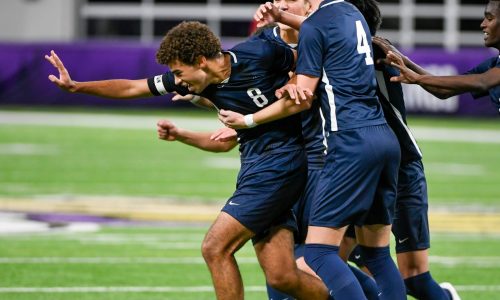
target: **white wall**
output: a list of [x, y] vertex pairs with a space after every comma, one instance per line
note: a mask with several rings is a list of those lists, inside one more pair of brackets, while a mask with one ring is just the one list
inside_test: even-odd
[[76, 26], [78, 23], [75, 16], [76, 10], [77, 0], [0, 0], [0, 41], [68, 41], [74, 39], [76, 32]]

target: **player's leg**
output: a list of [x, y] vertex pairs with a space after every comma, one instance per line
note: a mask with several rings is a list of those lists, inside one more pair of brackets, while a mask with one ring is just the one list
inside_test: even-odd
[[449, 295], [433, 278], [429, 270], [428, 253], [428, 249], [430, 246], [430, 239], [428, 221], [428, 209], [427, 186], [424, 173], [423, 166], [421, 161], [413, 161], [400, 166], [398, 184], [398, 196], [393, 227], [393, 231], [396, 241], [396, 249], [398, 266], [401, 274], [405, 282], [408, 294], [420, 300], [429, 299], [444, 300], [451, 299]]
[[300, 270], [297, 267], [293, 253], [294, 244], [293, 239], [293, 234], [289, 229], [281, 227], [282, 228], [276, 228], [265, 238], [257, 242], [254, 246], [260, 264], [265, 274], [267, 283], [275, 289], [299, 299], [328, 299], [328, 292], [324, 284], [316, 277]]
[[[347, 225], [358, 221], [362, 221], [362, 217], [368, 212], [373, 202], [378, 181], [382, 167], [380, 157], [384, 155], [385, 145], [378, 140], [372, 133], [376, 130], [371, 127], [355, 129], [331, 133], [328, 138], [328, 152], [326, 158], [326, 163], [321, 176], [311, 210], [311, 218], [306, 245], [305, 259], [308, 265], [320, 276], [327, 286], [335, 299], [366, 299], [359, 283], [354, 275], [347, 265], [338, 255], [340, 243]], [[396, 140], [394, 146], [399, 152], [399, 147]]]
[[235, 252], [243, 246], [254, 234], [226, 212], [221, 212], [207, 233], [202, 245], [202, 254], [209, 268], [216, 293], [217, 299], [244, 299], [243, 286], [240, 272], [234, 256]]
[[360, 284], [345, 262], [338, 256], [340, 242], [347, 226], [339, 228], [313, 226], [309, 226], [307, 239], [306, 241], [304, 258], [306, 262], [311, 268], [323, 281], [327, 287], [331, 296], [338, 300], [343, 299], [366, 299]]
[[[378, 171], [374, 169], [376, 176], [371, 176], [370, 179], [375, 179], [372, 183], [375, 189], [373, 195], [373, 200], [369, 209], [361, 221], [361, 227], [356, 227], [356, 236], [360, 247], [364, 263], [375, 279], [381, 291], [380, 299], [406, 299], [406, 292], [404, 284], [395, 263], [392, 259], [390, 253], [390, 248], [391, 226], [394, 215], [394, 206], [396, 201], [398, 173], [400, 157], [400, 150], [398, 142], [392, 130], [387, 126], [373, 126], [364, 131], [365, 139], [372, 143], [379, 146], [371, 152], [370, 159], [379, 164], [374, 164], [373, 168], [379, 167]], [[371, 160], [367, 160], [368, 165]]]
[[339, 254], [341, 258], [345, 261], [349, 261], [355, 264], [356, 266], [349, 264], [348, 265], [350, 269], [353, 273], [359, 282], [367, 299], [370, 300], [378, 300], [379, 298], [380, 289], [375, 281], [369, 274], [370, 274], [363, 261], [360, 248], [357, 244], [354, 225], [348, 227], [340, 246]]

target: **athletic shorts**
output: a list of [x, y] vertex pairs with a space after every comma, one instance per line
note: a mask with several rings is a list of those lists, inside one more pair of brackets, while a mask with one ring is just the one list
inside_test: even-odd
[[315, 226], [340, 228], [350, 224], [359, 226], [377, 224], [392, 224], [396, 196], [398, 171], [400, 160], [400, 149], [397, 138], [387, 124], [386, 124], [335, 132], [331, 132], [327, 139], [328, 149], [325, 165], [320, 177], [313, 202], [311, 208], [310, 225]]
[[269, 234], [270, 230], [275, 227], [287, 227], [296, 232], [297, 227], [292, 208], [304, 190], [307, 180], [307, 160], [303, 149], [277, 153], [270, 151], [251, 159], [242, 160], [241, 168], [237, 179], [236, 190], [222, 209], [237, 220], [244, 226], [256, 234], [252, 240], [254, 244]]
[[309, 219], [310, 209], [313, 198], [315, 194], [315, 190], [321, 173], [321, 169], [309, 169], [308, 172], [307, 183], [304, 191], [300, 198], [294, 206], [293, 209], [295, 215], [297, 219], [297, 224], [298, 230], [294, 236], [295, 244], [304, 244], [307, 234], [309, 223]]
[[400, 167], [398, 185], [398, 196], [396, 204], [395, 215], [392, 230], [396, 240], [396, 252], [399, 253], [427, 249], [430, 247], [430, 239], [428, 219], [428, 206], [427, 185], [422, 162], [418, 160], [406, 164]]

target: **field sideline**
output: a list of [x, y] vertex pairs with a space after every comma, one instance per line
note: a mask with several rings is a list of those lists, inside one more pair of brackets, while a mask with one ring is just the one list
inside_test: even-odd
[[[220, 154], [207, 153], [176, 143], [167, 143], [156, 139], [156, 120], [167, 117], [182, 127], [207, 131], [220, 127], [213, 113], [158, 111], [133, 112], [129, 111], [31, 111], [6, 109], [0, 112], [0, 211], [24, 212], [0, 214], [0, 298], [9, 300], [112, 299], [152, 300], [159, 299], [214, 299], [209, 274], [200, 255], [200, 243], [209, 224], [233, 190], [239, 162], [237, 151]], [[432, 245], [430, 251], [431, 269], [437, 281], [451, 281], [458, 289], [463, 300], [500, 299], [500, 204], [498, 190], [500, 159], [497, 148], [500, 141], [500, 127], [497, 120], [465, 120], [410, 118], [410, 124], [423, 151], [429, 186]], [[264, 280], [250, 245], [246, 245], [238, 255], [246, 288], [246, 299], [265, 299]], [[79, 218], [103, 217], [105, 221], [66, 224], [60, 216]], [[15, 232], [14, 224], [37, 231]], [[43, 215], [52, 216], [51, 221], [36, 222]]]

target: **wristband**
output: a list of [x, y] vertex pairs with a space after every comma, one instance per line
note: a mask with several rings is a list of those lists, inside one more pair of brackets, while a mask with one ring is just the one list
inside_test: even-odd
[[258, 125], [254, 120], [253, 118], [253, 114], [248, 114], [244, 116], [244, 121], [245, 123], [248, 128], [252, 128]]
[[194, 95], [192, 99], [189, 101], [194, 104], [195, 104], [201, 100], [201, 97], [197, 95]]

